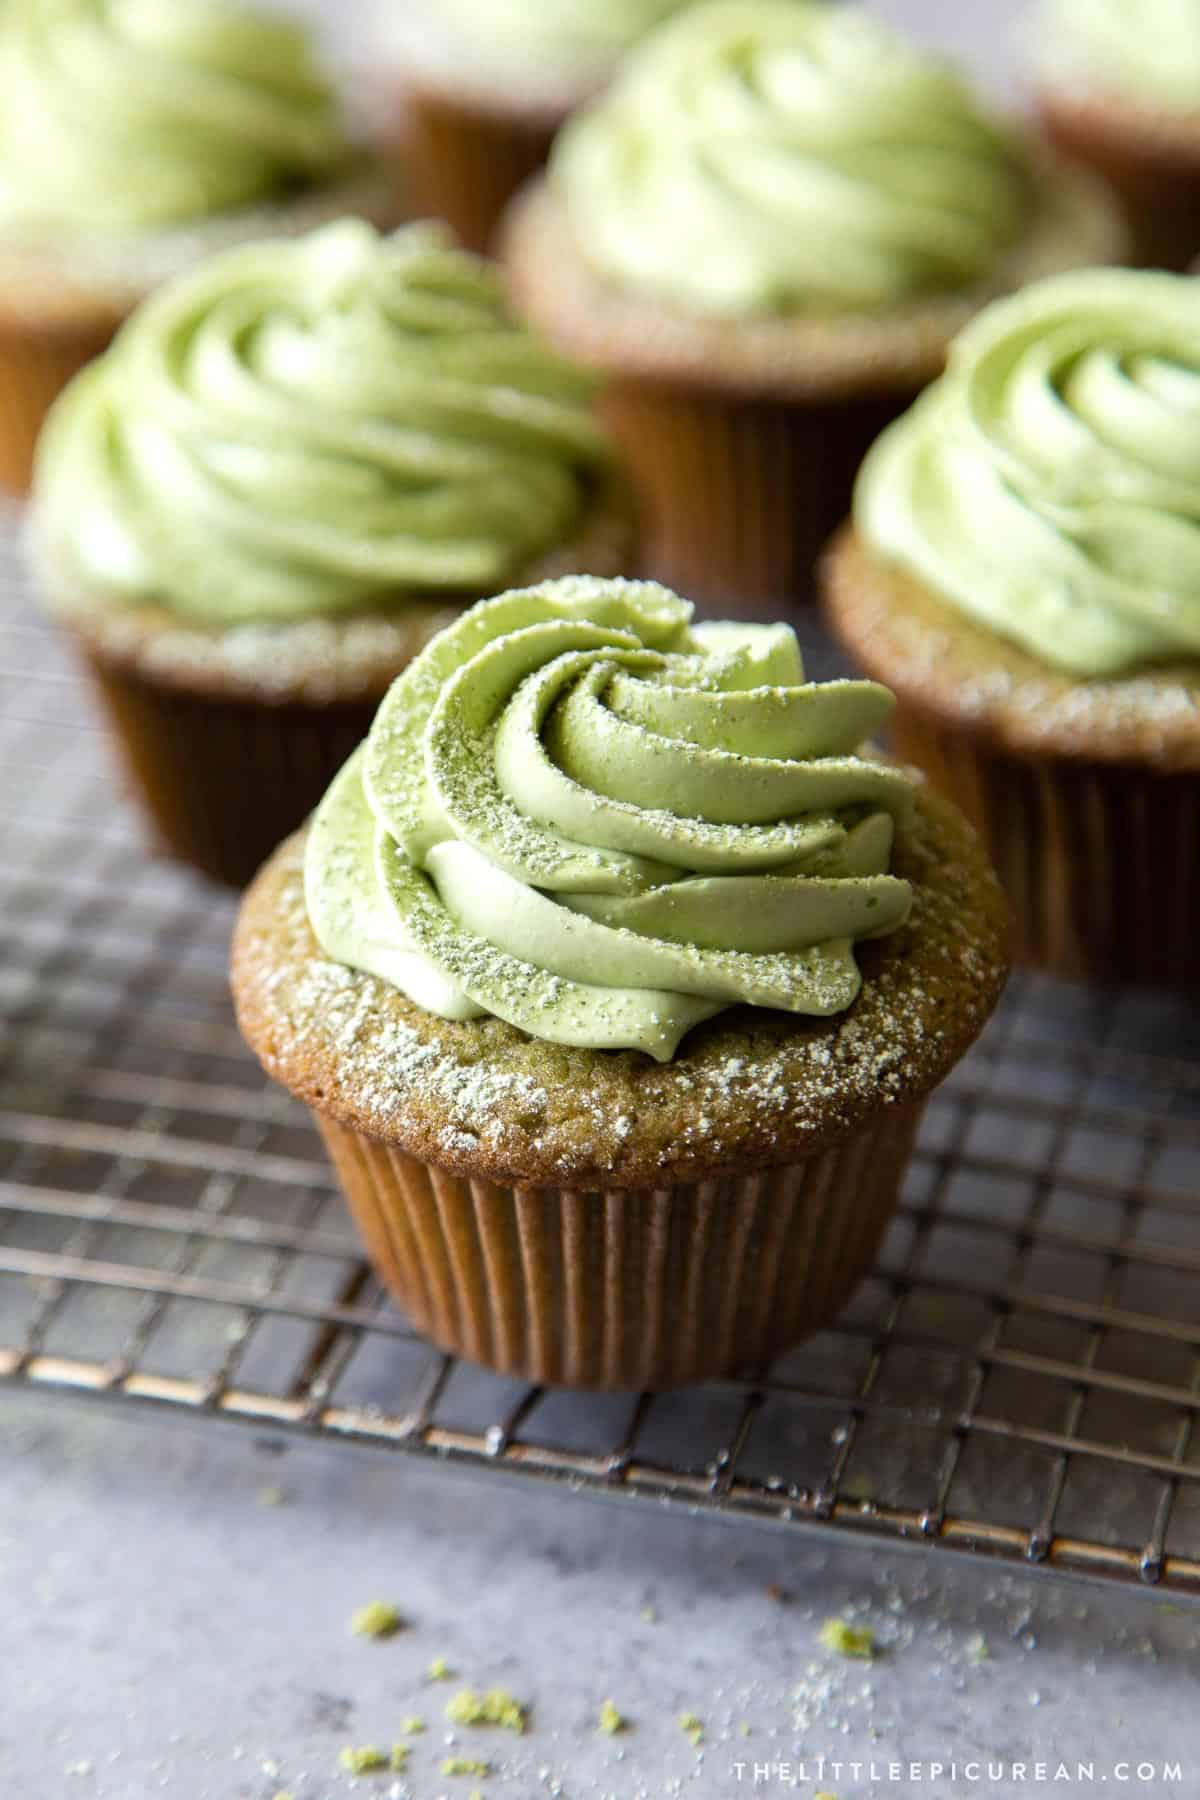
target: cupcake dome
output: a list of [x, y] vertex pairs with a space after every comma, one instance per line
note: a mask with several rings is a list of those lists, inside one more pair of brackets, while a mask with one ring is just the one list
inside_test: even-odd
[[296, 24], [220, 0], [190, 0], [187, 6], [164, 5], [157, 0], [8, 0], [0, 12], [0, 229], [12, 221], [68, 223], [85, 230], [149, 229], [244, 207], [331, 177], [351, 156], [331, 86], [315, 62], [307, 33]]
[[979, 108], [961, 78], [860, 11], [815, 0], [716, 0], [687, 11], [648, 42], [601, 101], [569, 125], [554, 153], [551, 172], [579, 245], [594, 268], [618, 284], [696, 312], [740, 315], [777, 311], [875, 308], [983, 281], [1022, 232], [1033, 200], [1020, 144]]

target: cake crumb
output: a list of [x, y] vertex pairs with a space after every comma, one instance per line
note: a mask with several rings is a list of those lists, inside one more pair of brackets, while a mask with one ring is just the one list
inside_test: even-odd
[[446, 1707], [446, 1716], [454, 1723], [472, 1726], [494, 1725], [523, 1735], [527, 1726], [527, 1708], [504, 1689], [495, 1688], [482, 1693], [466, 1688], [453, 1697]]
[[440, 1766], [440, 1772], [447, 1777], [474, 1776], [481, 1778], [487, 1777], [491, 1772], [491, 1765], [481, 1760], [452, 1756], [444, 1759]]
[[968, 1661], [974, 1664], [981, 1664], [987, 1661], [990, 1655], [988, 1644], [982, 1633], [976, 1633], [967, 1642], [965, 1648], [965, 1654]]
[[832, 1617], [825, 1621], [820, 1632], [820, 1641], [827, 1650], [849, 1659], [872, 1660], [875, 1654], [874, 1632], [868, 1627], [853, 1626], [843, 1619]]
[[353, 1634], [378, 1639], [386, 1639], [396, 1634], [402, 1627], [403, 1621], [397, 1609], [388, 1602], [375, 1600], [360, 1608], [351, 1616], [350, 1629]]
[[265, 1508], [276, 1508], [282, 1506], [285, 1502], [287, 1497], [284, 1489], [276, 1485], [269, 1485], [260, 1489], [257, 1496], [258, 1503]]
[[411, 1751], [411, 1746], [402, 1742], [393, 1743], [390, 1758], [390, 1768], [393, 1773], [403, 1773], [407, 1768], [408, 1761]]
[[678, 1724], [681, 1730], [690, 1740], [697, 1748], [703, 1739], [704, 1731], [703, 1721], [694, 1713], [689, 1711], [679, 1714]]
[[438, 1655], [428, 1666], [427, 1677], [430, 1681], [445, 1681], [451, 1679], [454, 1672], [451, 1668], [446, 1658]]
[[652, 1624], [658, 1622], [658, 1615], [656, 1609], [651, 1605], [646, 1605], [641, 1609], [640, 1616], [642, 1622]]
[[609, 1735], [616, 1735], [628, 1729], [628, 1721], [618, 1710], [610, 1697], [603, 1702], [599, 1711], [598, 1724], [600, 1730]]
[[399, 1728], [401, 1735], [405, 1737], [417, 1735], [425, 1731], [426, 1727], [425, 1721], [421, 1716], [409, 1715], [401, 1720]]
[[341, 1750], [339, 1760], [342, 1767], [352, 1774], [357, 1775], [372, 1773], [388, 1769], [390, 1759], [379, 1748], [372, 1746], [346, 1747]]

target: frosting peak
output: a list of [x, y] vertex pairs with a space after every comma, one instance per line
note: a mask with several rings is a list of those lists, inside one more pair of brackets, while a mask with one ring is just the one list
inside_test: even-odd
[[331, 85], [316, 66], [307, 32], [294, 22], [249, 10], [234, 0], [189, 0], [185, 6], [158, 0], [5, 0], [0, 9], [0, 221], [68, 222], [83, 230], [153, 228], [248, 206], [295, 185], [322, 180], [350, 155]]
[[536, 0], [440, 0], [437, 29], [453, 35], [457, 42], [468, 42], [483, 65], [505, 62], [524, 72], [525, 79], [554, 70], [573, 73], [582, 78], [601, 77], [622, 54], [662, 20], [696, 0]]
[[1200, 284], [1194, 278], [1142, 271], [1092, 269], [1039, 283], [981, 313], [953, 345], [947, 373], [877, 442], [859, 474], [855, 519], [868, 545], [918, 576], [944, 598], [1051, 665], [1088, 678], [1120, 675], [1151, 661], [1178, 660], [1200, 654]]
[[737, 313], [884, 307], [924, 293], [963, 288], [988, 276], [1020, 234], [1030, 206], [1029, 173], [1008, 134], [979, 110], [962, 79], [948, 66], [911, 47], [857, 8], [816, 0], [717, 0], [684, 11], [635, 50], [607, 94], [569, 124], [556, 146], [551, 170], [581, 252], [603, 276], [696, 313]]
[[869, 681], [806, 684], [796, 639], [788, 626], [691, 625], [691, 606], [656, 584], [572, 578], [480, 603], [438, 636], [391, 687], [365, 745], [345, 767], [314, 818], [307, 851], [306, 886], [311, 924], [327, 955], [389, 981], [425, 1009], [451, 1019], [490, 1013], [548, 1041], [602, 1048], [638, 1048], [666, 1061], [692, 1025], [737, 1002], [819, 1016], [844, 1010], [860, 989], [853, 941], [893, 931], [909, 915], [910, 888], [888, 873], [894, 823], [908, 814], [912, 793], [902, 772], [855, 753], [891, 710], [891, 695]]
[[1140, 103], [1158, 103], [1184, 110], [1200, 109], [1200, 0], [1044, 0], [1038, 18], [1038, 62], [1052, 81], [1076, 75], [1093, 85], [1135, 98]]
[[222, 625], [343, 613], [417, 594], [473, 595], [497, 589], [576, 530], [610, 454], [592, 408], [593, 380], [559, 358], [511, 317], [494, 268], [456, 249], [436, 227], [412, 226], [383, 238], [362, 222], [344, 221], [299, 239], [274, 241], [226, 252], [153, 295], [120, 332], [111, 349], [72, 383], [53, 409], [39, 451], [34, 494], [40, 533], [98, 603], [160, 603], [198, 622]]

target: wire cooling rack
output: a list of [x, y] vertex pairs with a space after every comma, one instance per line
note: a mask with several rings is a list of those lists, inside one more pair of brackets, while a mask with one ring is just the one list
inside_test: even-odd
[[641, 1497], [804, 1529], [815, 1524], [1200, 1591], [1200, 1017], [1181, 1003], [1016, 981], [986, 1038], [935, 1099], [882, 1261], [838, 1324], [758, 1377], [664, 1396], [578, 1396], [528, 1389], [442, 1356], [418, 1338], [384, 1298], [363, 1260], [304, 1111], [267, 1082], [236, 1036], [224, 979], [231, 901], [144, 853], [81, 684], [24, 595], [10, 529], [0, 545], [0, 1379], [389, 1448], [632, 1500]]

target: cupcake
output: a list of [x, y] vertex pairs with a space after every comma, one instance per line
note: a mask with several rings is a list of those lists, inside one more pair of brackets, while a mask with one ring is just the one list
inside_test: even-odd
[[1045, 0], [1037, 17], [1034, 78], [1038, 111], [1047, 136], [1065, 153], [1104, 175], [1125, 202], [1133, 230], [1136, 255], [1146, 263], [1182, 271], [1200, 251], [1200, 5], [1194, 0]]
[[18, 494], [26, 492], [37, 431], [47, 407], [72, 373], [105, 347], [117, 325], [153, 287], [208, 254], [236, 242], [305, 229], [352, 212], [389, 227], [401, 218], [394, 178], [383, 161], [355, 152], [344, 133], [331, 85], [315, 63], [308, 37], [299, 25], [221, 0], [189, 0], [188, 5], [103, 5], [94, 0], [6, 0], [0, 7], [0, 485]]
[[651, 571], [699, 596], [775, 601], [808, 594], [814, 553], [846, 511], [856, 465], [875, 435], [940, 371], [951, 336], [988, 297], [1048, 271], [1118, 255], [1125, 237], [1108, 196], [983, 114], [957, 74], [901, 41], [859, 9], [812, 0], [714, 0], [669, 23], [632, 56], [606, 96], [571, 122], [557, 143], [548, 174], [515, 203], [505, 258], [519, 306], [565, 349], [599, 366], [611, 379], [609, 411], [647, 498]]
[[790, 627], [691, 623], [692, 606], [654, 584], [574, 578], [508, 594], [474, 608], [432, 641], [388, 693], [365, 744], [338, 776], [306, 832], [282, 845], [245, 896], [234, 940], [233, 987], [241, 1029], [269, 1072], [312, 1108], [377, 1271], [413, 1322], [444, 1348], [534, 1382], [650, 1390], [760, 1366], [835, 1315], [871, 1264], [892, 1212], [925, 1099], [983, 1027], [1005, 976], [1007, 913], [977, 840], [959, 816], [898, 768], [855, 747], [887, 717], [891, 696], [869, 681], [808, 684]]
[[573, 111], [606, 84], [624, 53], [654, 26], [692, 0], [492, 0], [441, 0], [435, 8], [420, 0], [378, 0], [377, 61], [382, 71], [373, 78], [374, 100], [384, 141], [401, 148], [420, 210], [448, 220], [468, 247], [486, 251], [504, 208], [519, 186], [544, 163], [556, 131]]
[[466, 604], [512, 583], [580, 567], [613, 574], [628, 565], [632, 533], [628, 498], [595, 415], [592, 379], [548, 350], [510, 316], [494, 268], [450, 246], [440, 227], [412, 226], [382, 237], [363, 221], [343, 221], [312, 234], [229, 250], [154, 294], [53, 406], [38, 452], [30, 529], [33, 562], [46, 601], [71, 631], [111, 721], [135, 788], [164, 847], [217, 879], [240, 884], [309, 811], [368, 728], [379, 700], [417, 648]]
[[832, 628], [858, 664], [898, 693], [892, 741], [978, 824], [1014, 902], [1024, 956], [1062, 976], [1196, 985], [1200, 973], [1194, 918], [1200, 899], [1200, 284], [1167, 273], [1103, 270], [1058, 277], [990, 308], [957, 340], [947, 374], [873, 448], [857, 484], [853, 529], [841, 536], [826, 565], [826, 592]]

